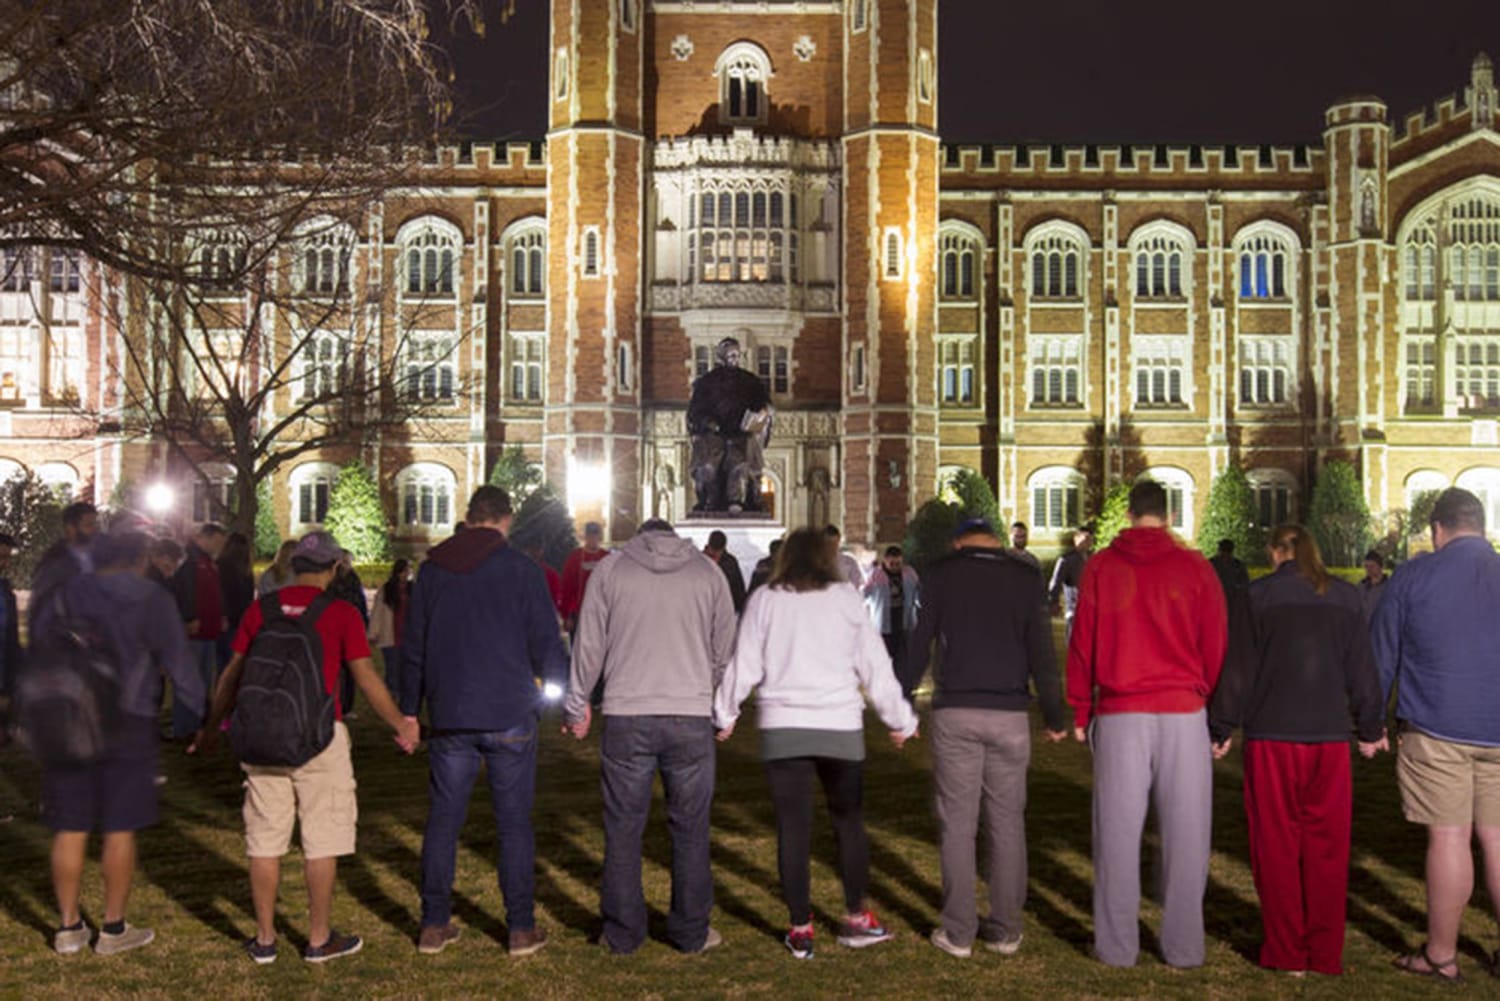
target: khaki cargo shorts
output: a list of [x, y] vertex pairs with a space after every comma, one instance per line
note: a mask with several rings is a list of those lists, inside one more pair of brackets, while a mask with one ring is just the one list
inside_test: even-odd
[[1425, 825], [1460, 826], [1472, 824], [1500, 827], [1500, 748], [1451, 742], [1414, 730], [1409, 730], [1401, 736], [1397, 764], [1397, 776], [1406, 820]]
[[243, 764], [245, 797], [243, 812], [248, 856], [254, 858], [279, 858], [289, 851], [294, 825], [300, 823], [300, 839], [304, 858], [313, 859], [349, 855], [355, 853], [357, 804], [348, 730], [342, 722], [335, 722], [333, 740], [318, 756], [295, 768]]

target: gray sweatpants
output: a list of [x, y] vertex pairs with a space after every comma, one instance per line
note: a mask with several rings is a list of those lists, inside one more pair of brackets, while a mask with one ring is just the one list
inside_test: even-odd
[[1115, 713], [1096, 717], [1092, 739], [1094, 758], [1093, 814], [1095, 955], [1108, 966], [1133, 966], [1139, 952], [1140, 846], [1148, 805], [1155, 805], [1161, 842], [1163, 922], [1160, 938], [1164, 961], [1176, 967], [1199, 967], [1205, 958], [1203, 911], [1211, 841], [1212, 759], [1205, 711], [1180, 714]]
[[[969, 946], [977, 935], [987, 941], [1015, 941], [1022, 934], [1022, 913], [1027, 891], [1027, 859], [1024, 820], [1030, 747], [1030, 725], [1028, 712], [969, 708], [946, 708], [933, 711], [931, 722], [935, 809], [939, 825], [942, 884], [942, 926], [954, 945]], [[990, 914], [981, 924], [976, 909], [976, 838], [982, 813]]]

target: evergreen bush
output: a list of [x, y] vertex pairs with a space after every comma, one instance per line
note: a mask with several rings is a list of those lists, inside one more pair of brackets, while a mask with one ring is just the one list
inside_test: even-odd
[[391, 554], [389, 524], [380, 496], [379, 487], [370, 471], [356, 460], [343, 466], [331, 491], [324, 526], [345, 550], [349, 551], [356, 562], [367, 563], [388, 560]]
[[1350, 567], [1359, 565], [1370, 544], [1370, 516], [1358, 475], [1350, 462], [1333, 460], [1325, 464], [1314, 485], [1308, 513], [1308, 527], [1320, 547], [1325, 563], [1331, 566]]
[[1255, 498], [1245, 473], [1237, 464], [1232, 463], [1213, 479], [1203, 519], [1197, 535], [1197, 546], [1203, 553], [1214, 554], [1221, 539], [1228, 539], [1234, 542], [1237, 555], [1248, 562], [1262, 562], [1263, 533], [1256, 524]]

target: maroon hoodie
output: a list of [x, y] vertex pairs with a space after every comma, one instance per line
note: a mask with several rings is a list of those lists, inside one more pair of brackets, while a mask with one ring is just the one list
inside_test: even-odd
[[1085, 564], [1067, 661], [1067, 693], [1077, 727], [1086, 726], [1092, 714], [1143, 713], [1190, 713], [1204, 708], [1217, 683], [1227, 647], [1227, 619], [1224, 592], [1209, 562], [1162, 527], [1125, 529], [1108, 547]]

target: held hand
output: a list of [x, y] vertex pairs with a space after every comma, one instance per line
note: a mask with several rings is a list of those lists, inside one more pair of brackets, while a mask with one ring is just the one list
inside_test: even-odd
[[1220, 760], [1228, 754], [1232, 746], [1232, 737], [1228, 737], [1221, 742], [1212, 743], [1212, 755], [1214, 760]]
[[1073, 737], [1077, 743], [1086, 744], [1088, 739], [1086, 728], [1081, 726], [1075, 726], [1073, 730]]
[[734, 732], [735, 727], [735, 723], [731, 723], [726, 726], [716, 731], [715, 736], [716, 741], [720, 743], [725, 742], [731, 738]]
[[571, 736], [580, 741], [586, 738], [590, 729], [592, 713], [591, 707], [585, 706], [582, 717], [575, 722], [563, 723], [562, 732]]
[[889, 731], [889, 736], [892, 743], [897, 749], [903, 748], [906, 742], [918, 736], [918, 731], [914, 729], [910, 735], [905, 735], [899, 730], [893, 730]]
[[1383, 735], [1378, 741], [1372, 742], [1358, 741], [1358, 750], [1362, 757], [1366, 759], [1372, 759], [1377, 752], [1386, 751], [1390, 750], [1389, 740], [1387, 736]]
[[413, 754], [420, 742], [420, 724], [418, 718], [414, 716], [403, 716], [400, 726], [396, 730], [395, 741], [406, 754]]
[[219, 736], [217, 727], [209, 727], [205, 726], [196, 733], [186, 749], [186, 753], [190, 755], [211, 756], [217, 748]]
[[1046, 739], [1050, 742], [1055, 743], [1063, 741], [1067, 739], [1069, 735], [1065, 729], [1053, 730], [1048, 729], [1045, 732]]

